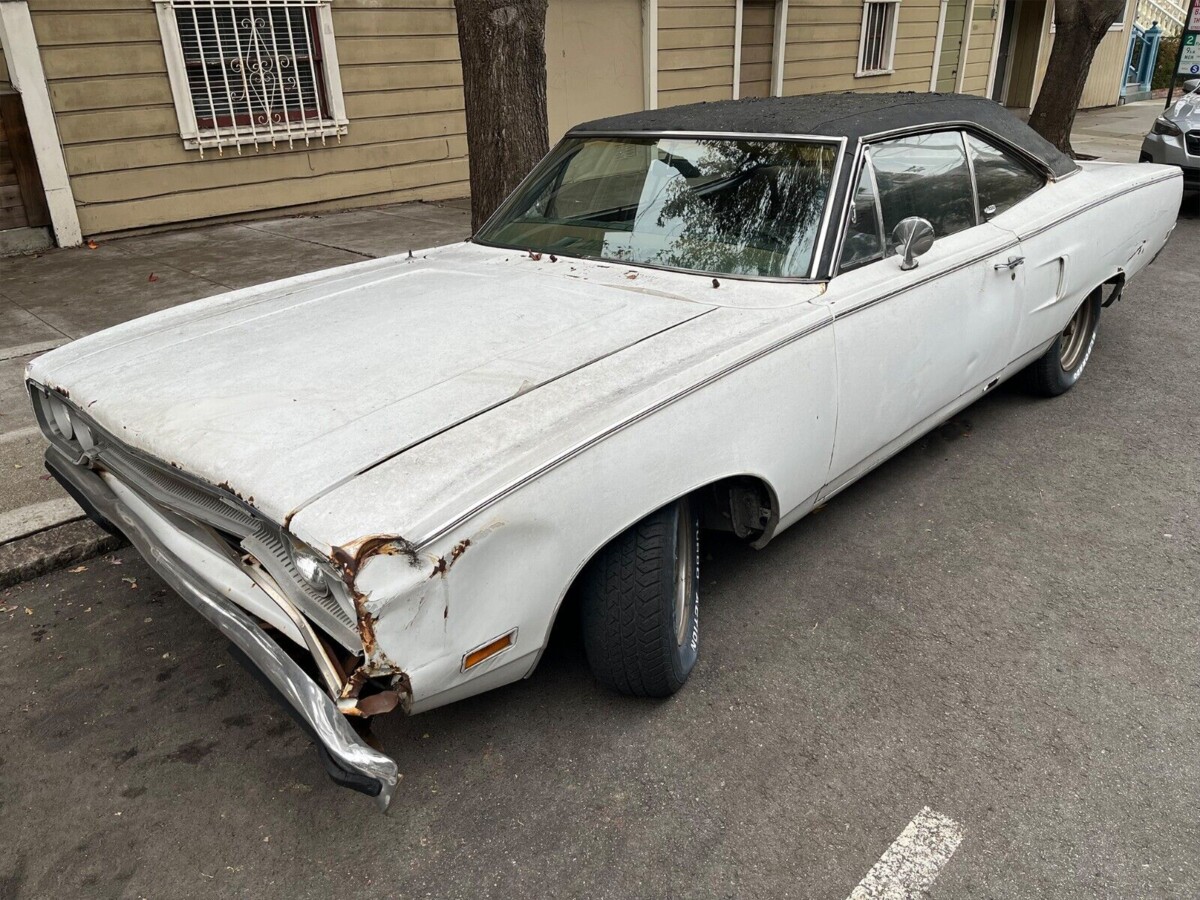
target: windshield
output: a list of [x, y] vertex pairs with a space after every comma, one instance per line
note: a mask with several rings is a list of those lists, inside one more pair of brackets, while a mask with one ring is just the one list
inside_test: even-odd
[[834, 143], [703, 138], [612, 137], [564, 140], [475, 238], [482, 243], [518, 249], [723, 275], [798, 278], [809, 277], [838, 149]]

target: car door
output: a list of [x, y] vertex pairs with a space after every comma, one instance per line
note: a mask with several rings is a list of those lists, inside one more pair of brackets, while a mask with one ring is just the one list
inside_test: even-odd
[[[1017, 327], [1022, 273], [1014, 233], [981, 221], [963, 134], [949, 130], [895, 138], [868, 146], [858, 174], [842, 241], [840, 271], [831, 281], [826, 297], [834, 316], [839, 412], [829, 481], [823, 494], [828, 496], [987, 389], [1007, 363]], [[926, 219], [934, 226], [935, 242], [914, 268], [905, 272], [890, 236], [897, 223], [910, 215]]]
[[[1056, 308], [1065, 288], [1069, 254], [1061, 235], [1052, 229], [1024, 237], [1017, 255], [1024, 261], [1020, 268], [1018, 324], [1009, 353], [1010, 362], [1038, 348], [1061, 330], [1067, 316], [1075, 311]], [[1053, 206], [1054, 199], [1042, 191], [1046, 184], [1045, 177], [1020, 158], [1016, 153], [978, 135], [966, 134], [966, 140], [974, 174], [981, 213], [986, 220], [1019, 238], [1029, 217], [1040, 217]]]

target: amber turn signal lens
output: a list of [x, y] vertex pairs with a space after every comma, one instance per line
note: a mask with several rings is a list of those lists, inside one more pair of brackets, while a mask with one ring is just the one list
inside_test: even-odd
[[508, 648], [513, 643], [515, 636], [515, 631], [508, 633], [465, 655], [463, 662], [463, 671], [468, 670], [494, 655]]

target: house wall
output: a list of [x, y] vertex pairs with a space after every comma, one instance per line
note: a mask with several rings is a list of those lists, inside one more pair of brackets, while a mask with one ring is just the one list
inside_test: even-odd
[[[304, 146], [226, 148], [224, 152], [187, 150], [181, 141], [153, 2], [149, 0], [30, 0], [34, 24], [84, 234], [101, 234], [216, 217], [461, 196], [468, 192], [467, 147], [453, 0], [335, 0], [333, 22], [349, 127], [344, 137]], [[551, 140], [577, 121], [641, 108], [644, 96], [642, 0], [551, 0], [547, 20], [548, 96]], [[894, 74], [855, 78], [862, 13], [862, 0], [791, 0], [787, 17], [783, 94], [845, 90], [927, 90], [932, 69], [940, 0], [904, 0], [900, 5]], [[732, 96], [736, 0], [658, 0], [658, 105], [727, 99]], [[963, 90], [984, 93], [995, 25], [990, 1], [976, 0]]]
[[659, 0], [658, 70], [658, 103], [660, 107], [701, 101], [731, 99], [733, 82], [733, 58], [736, 6], [734, 0]]
[[0, 49], [0, 92], [11, 91], [12, 87], [2, 47]]
[[[1079, 108], [1084, 109], [1116, 105], [1119, 101], [1126, 54], [1133, 25], [1136, 18], [1136, 3], [1130, 2], [1127, 6], [1122, 28], [1108, 31], [1097, 48], [1081, 98]], [[1054, 40], [1054, 34], [1049, 23], [1044, 31], [1035, 80], [1035, 98], [1040, 90], [1045, 74]]]
[[547, 14], [546, 35], [549, 135], [552, 146], [572, 125], [608, 115], [639, 110], [644, 106], [643, 32], [640, 0], [551, 0]]
[[949, 0], [946, 13], [942, 46], [936, 84], [937, 92], [954, 92], [957, 82], [957, 71], [964, 32], [965, 18], [969, 0]]
[[274, 208], [334, 201], [348, 205], [461, 196], [467, 191], [465, 122], [452, 0], [419, 3], [402, 0], [343, 0], [334, 5], [334, 24], [350, 130], [341, 140], [294, 147], [226, 148], [223, 154], [184, 149], [179, 133], [154, 6], [145, 0], [94, 0], [83, 8], [77, 0], [31, 0], [31, 10], [82, 228], [86, 235]]
[[965, 71], [961, 92], [981, 96], [986, 94], [987, 83], [993, 57], [993, 48], [1000, 7], [998, 2], [994, 7], [991, 0], [976, 0], [972, 17]]
[[788, 95], [849, 90], [863, 91], [928, 90], [931, 76], [940, 0], [903, 0], [900, 5], [893, 74], [855, 78], [863, 11], [861, 0], [798, 0], [789, 5], [783, 94]]

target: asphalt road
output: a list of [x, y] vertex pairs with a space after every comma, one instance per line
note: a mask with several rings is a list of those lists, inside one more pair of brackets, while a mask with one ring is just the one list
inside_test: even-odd
[[703, 572], [701, 659], [686, 689], [668, 702], [641, 702], [608, 695], [589, 678], [578, 641], [564, 629], [531, 680], [415, 718], [381, 722], [377, 731], [401, 762], [404, 779], [391, 815], [327, 781], [308, 741], [225, 653], [223, 642], [128, 550], [0, 593], [0, 897], [374, 896], [435, 897], [846, 897], [915, 814], [926, 806], [961, 823], [965, 836], [931, 891], [935, 898], [1192, 898], [1200, 895], [1200, 644], [1200, 256], [1200, 212], [1192, 199], [1164, 256], [1104, 315], [1095, 353], [1080, 386], [1059, 400], [1035, 401], [1005, 387], [919, 442], [759, 553], [713, 538]]

